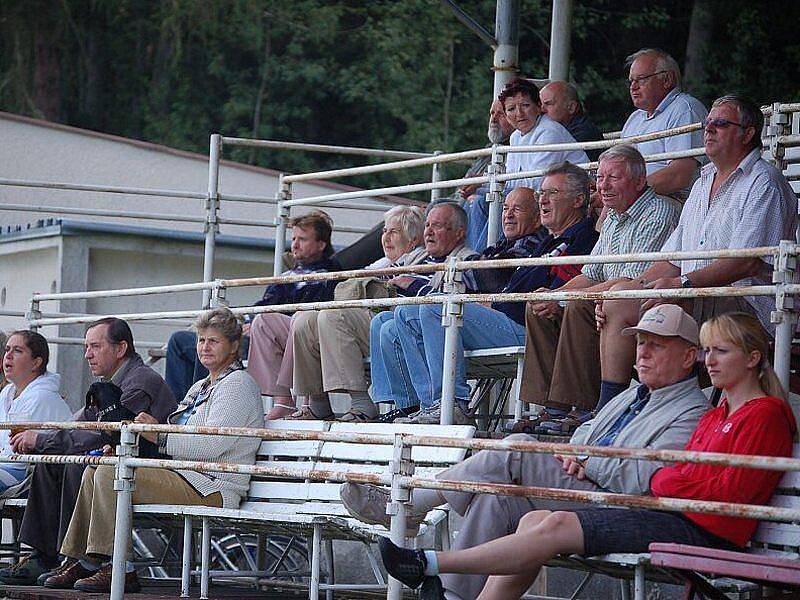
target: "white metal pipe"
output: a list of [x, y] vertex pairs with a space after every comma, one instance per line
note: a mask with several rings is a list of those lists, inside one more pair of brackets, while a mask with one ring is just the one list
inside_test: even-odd
[[291, 184], [285, 182], [285, 178], [284, 174], [280, 174], [279, 179], [279, 185], [278, 200], [275, 219], [276, 228], [275, 237], [275, 243], [273, 267], [273, 276], [279, 276], [283, 271], [283, 254], [285, 250], [287, 229], [290, 212], [290, 207], [286, 206], [286, 202], [290, 197]]
[[569, 63], [571, 48], [571, 30], [573, 6], [572, 0], [554, 0], [552, 11], [549, 66], [548, 76], [550, 80], [568, 80], [569, 70]]
[[192, 538], [192, 517], [187, 514], [184, 518], [183, 545], [182, 556], [181, 583], [181, 597], [190, 597], [190, 585]]
[[[249, 219], [238, 219], [218, 218], [218, 223], [222, 224], [226, 224], [246, 226], [266, 227], [269, 228], [277, 227], [274, 222], [260, 221]], [[335, 228], [335, 232], [348, 233], [366, 233], [372, 230], [368, 227], [342, 226], [338, 224]]]
[[[48, 337], [47, 342], [51, 344], [70, 345], [75, 345], [82, 346], [86, 343], [84, 338], [70, 337]], [[142, 341], [136, 340], [135, 344], [137, 348], [153, 348], [153, 349], [165, 347], [166, 342], [158, 342]]]
[[149, 220], [160, 220], [199, 223], [205, 223], [205, 217], [195, 217], [184, 215], [161, 213], [143, 213], [122, 211], [101, 209], [79, 208], [53, 206], [4, 203], [0, 205], [0, 210], [5, 211], [20, 211], [50, 213], [58, 213], [88, 216], [98, 216], [122, 218], [131, 218]]
[[646, 600], [646, 586], [645, 569], [642, 564], [637, 564], [635, 568], [634, 577], [634, 600]]
[[493, 65], [494, 77], [492, 98], [496, 98], [507, 83], [511, 82], [518, 73], [519, 67], [519, 34], [520, 0], [497, 0], [495, 15], [495, 44], [493, 56]]
[[312, 541], [311, 579], [310, 583], [309, 596], [310, 600], [318, 600], [319, 596], [320, 576], [321, 542], [321, 524], [314, 524], [313, 528]]
[[[219, 188], [219, 176], [220, 158], [222, 146], [220, 134], [212, 134], [210, 138], [210, 144], [208, 174], [208, 193], [206, 203], [205, 236], [204, 245], [203, 282], [211, 282], [213, 278], [216, 236], [218, 228]], [[210, 289], [203, 289], [202, 308], [208, 308], [210, 304], [211, 293]]]
[[201, 582], [200, 599], [204, 600], [208, 599], [209, 580], [210, 546], [210, 540], [211, 534], [208, 517], [203, 516], [202, 519], [202, 535], [201, 558]]
[[72, 292], [52, 293], [44, 294], [34, 293], [32, 297], [39, 302], [48, 301], [64, 300], [75, 299], [104, 298], [128, 296], [160, 294], [178, 292], [193, 291], [210, 289], [214, 287], [214, 282], [203, 282], [199, 283], [176, 284], [163, 286], [156, 286], [140, 288], [126, 288], [115, 290], [100, 290], [94, 291]]
[[445, 333], [443, 353], [443, 372], [440, 417], [440, 425], [452, 425], [455, 407], [455, 382], [458, 340], [462, 306], [448, 301], [442, 308], [442, 323], [445, 328]]
[[116, 506], [113, 553], [112, 560], [111, 600], [122, 600], [124, 596], [126, 575], [125, 569], [128, 550], [131, 540], [132, 508], [131, 503], [134, 484], [133, 471], [127, 464], [128, 459], [133, 456], [136, 440], [136, 436], [123, 424], [120, 428], [120, 443], [117, 447], [118, 460], [115, 473], [114, 486], [116, 493]]
[[[431, 167], [431, 183], [435, 184], [441, 181], [440, 164], [435, 162]], [[431, 189], [430, 198], [431, 203], [436, 202], [439, 198], [441, 194], [439, 188], [435, 187]], [[434, 154], [438, 156], [442, 152], [437, 150]]]
[[332, 153], [348, 155], [355, 155], [398, 158], [419, 158], [433, 156], [429, 153], [391, 150], [356, 147], [303, 143], [269, 140], [263, 140], [233, 137], [224, 136], [221, 141], [227, 145], [249, 147], [268, 148], [282, 150], [296, 150], [313, 152]]
[[[345, 202], [337, 203], [333, 202], [324, 204], [324, 206], [331, 208], [352, 209], [356, 210], [377, 211], [383, 212], [395, 205], [395, 203], [389, 200], [372, 199], [371, 202], [383, 202], [388, 206], [381, 206], [372, 204], [349, 203]], [[220, 201], [231, 201], [249, 203], [254, 203], [276, 205], [278, 200], [274, 197], [270, 197], [246, 195], [226, 194], [221, 194], [219, 197]]]
[[38, 188], [71, 191], [85, 191], [133, 195], [196, 199], [205, 199], [206, 195], [200, 192], [195, 192], [178, 190], [143, 188], [68, 183], [35, 181], [0, 178], [0, 185], [5, 186]]

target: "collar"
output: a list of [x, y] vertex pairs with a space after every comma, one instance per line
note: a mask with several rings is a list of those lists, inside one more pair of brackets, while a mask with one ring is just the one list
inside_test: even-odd
[[634, 219], [644, 214], [649, 207], [647, 206], [651, 199], [655, 198], [656, 194], [652, 188], [648, 186], [634, 203], [621, 213], [613, 209], [609, 209], [609, 213], [608, 217], [616, 222], [623, 223], [629, 219]]
[[681, 88], [675, 87], [665, 96], [656, 108], [652, 114], [653, 115], [648, 115], [646, 110], [644, 110], [645, 116], [645, 120], [649, 120], [655, 117], [665, 110], [675, 99], [681, 92]]
[[119, 382], [126, 367], [130, 363], [130, 358], [126, 358], [112, 375], [111, 377], [107, 378], [100, 378], [104, 381], [109, 381], [119, 386]]
[[[755, 148], [743, 158], [731, 174], [736, 173], [749, 174], [761, 158], [761, 149]], [[701, 168], [701, 177], [712, 176], [718, 171], [716, 166], [711, 160], [710, 162]]]
[[562, 232], [559, 236], [555, 237], [550, 232], [541, 243], [541, 248], [544, 249], [548, 247], [557, 241], [570, 240], [575, 237], [584, 230], [591, 227], [591, 221], [589, 217], [585, 217]]
[[[651, 396], [651, 400], [661, 399], [662, 397], [672, 398], [676, 391], [678, 391], [682, 388], [695, 388], [699, 389], [697, 375], [693, 372], [686, 377], [670, 385], [653, 390], [648, 390]], [[680, 395], [685, 395], [685, 392], [680, 392]], [[640, 387], [646, 387], [643, 383]]]

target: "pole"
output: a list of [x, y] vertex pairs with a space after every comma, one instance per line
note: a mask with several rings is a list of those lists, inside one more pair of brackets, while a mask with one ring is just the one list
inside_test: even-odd
[[502, 204], [504, 200], [503, 195], [503, 183], [497, 180], [497, 175], [505, 174], [505, 154], [498, 150], [498, 144], [493, 144], [492, 149], [492, 161], [488, 167], [489, 183], [489, 191], [486, 198], [489, 208], [487, 235], [487, 246], [493, 245], [497, 240], [499, 236], [501, 227], [501, 220]]
[[493, 56], [494, 85], [493, 98], [497, 97], [504, 86], [515, 78], [518, 73], [519, 67], [518, 59], [520, 4], [520, 0], [497, 0], [496, 9], [496, 16], [495, 37], [497, 44]]
[[[455, 383], [459, 328], [462, 324], [462, 317], [463, 304], [449, 300], [442, 306], [442, 326], [446, 328], [445, 333], [443, 356], [442, 387], [440, 406], [440, 425], [452, 425], [455, 406]], [[447, 268], [445, 275], [444, 292], [448, 294], [459, 293], [461, 286], [461, 272], [456, 269], [457, 260], [454, 256], [447, 259]]]
[[30, 309], [28, 313], [24, 316], [29, 323], [29, 329], [33, 332], [37, 332], [39, 328], [38, 324], [38, 320], [42, 319], [42, 314], [40, 310], [40, 303], [38, 299], [32, 298], [30, 304]]
[[112, 564], [111, 600], [122, 600], [125, 589], [125, 565], [131, 538], [131, 508], [132, 492], [134, 488], [134, 469], [127, 464], [127, 460], [136, 455], [136, 434], [132, 433], [126, 424], [122, 424], [120, 428], [120, 443], [117, 447], [118, 460], [114, 483], [114, 489], [117, 493], [116, 515]]
[[279, 276], [283, 271], [283, 254], [285, 250], [286, 242], [286, 234], [287, 226], [290, 214], [290, 207], [285, 206], [284, 202], [291, 199], [291, 183], [284, 182], [284, 173], [279, 174], [279, 190], [276, 198], [277, 202], [275, 223], [276, 227], [275, 240], [274, 265], [273, 276]]
[[[206, 201], [206, 218], [204, 227], [205, 235], [203, 272], [203, 282], [213, 280], [215, 245], [215, 241], [218, 230], [217, 214], [219, 207], [219, 166], [221, 147], [221, 134], [212, 134], [210, 140], [208, 190]], [[208, 309], [211, 297], [210, 290], [204, 290], [202, 307]]]
[[[385, 509], [390, 518], [390, 538], [392, 542], [401, 547], [405, 547], [407, 520], [407, 504], [410, 500], [411, 490], [400, 485], [400, 477], [413, 475], [414, 467], [411, 457], [411, 446], [404, 444], [404, 434], [394, 434], [393, 457], [389, 467], [392, 479], [390, 494], [390, 501]], [[388, 581], [387, 592], [387, 600], [400, 600], [402, 593], [402, 584], [390, 576]]]
[[[431, 180], [432, 184], [438, 183], [441, 179], [441, 163], [433, 163], [432, 167]], [[432, 204], [436, 202], [441, 196], [441, 189], [437, 188], [432, 188], [431, 191], [430, 200]], [[437, 156], [443, 153], [437, 150], [433, 154]]]
[[569, 63], [571, 48], [571, 32], [572, 22], [573, 0], [554, 0], [552, 13], [550, 50], [549, 72], [548, 76], [550, 80], [567, 80], [569, 75]]
[[798, 245], [786, 240], [782, 240], [773, 273], [773, 281], [776, 285], [776, 310], [771, 313], [771, 321], [776, 324], [775, 337], [774, 368], [781, 383], [787, 392], [790, 388], [790, 374], [791, 346], [796, 324], [798, 319], [794, 304], [794, 297], [786, 292], [785, 285], [795, 283], [796, 274]]

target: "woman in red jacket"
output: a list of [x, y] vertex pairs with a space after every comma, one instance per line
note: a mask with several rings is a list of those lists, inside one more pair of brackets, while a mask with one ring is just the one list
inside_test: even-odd
[[[620, 552], [647, 552], [650, 542], [670, 542], [738, 550], [745, 545], [757, 526], [757, 520], [708, 514], [682, 513], [637, 509], [587, 508], [570, 512], [533, 511], [522, 518], [516, 533], [469, 549], [451, 552], [439, 552], [402, 549], [382, 538], [380, 545], [382, 557], [389, 573], [410, 587], [422, 586], [421, 600], [442, 600], [444, 596], [437, 574], [442, 572], [491, 574], [478, 600], [519, 598], [530, 586], [544, 563], [559, 554], [576, 554], [591, 556]], [[705, 363], [714, 386], [723, 390], [721, 403], [703, 416], [685, 450], [747, 455], [791, 456], [796, 424], [782, 388], [768, 360], [768, 337], [757, 319], [745, 313], [730, 313], [709, 319], [701, 328], [700, 339], [705, 351]], [[684, 463], [662, 468], [651, 479], [653, 496], [766, 505], [781, 476], [780, 472], [746, 468]]]

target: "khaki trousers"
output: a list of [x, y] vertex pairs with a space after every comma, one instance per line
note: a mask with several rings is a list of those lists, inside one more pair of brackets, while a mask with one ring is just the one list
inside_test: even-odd
[[[603, 491], [596, 484], [587, 480], [580, 480], [566, 473], [558, 460], [551, 455], [514, 451], [492, 450], [482, 450], [466, 460], [439, 473], [436, 479], [482, 482], [587, 491]], [[574, 510], [588, 506], [579, 502], [448, 491], [440, 491], [442, 495], [453, 509], [465, 518], [451, 548], [455, 550], [470, 548], [514, 532], [522, 516], [533, 510]], [[441, 576], [444, 588], [464, 600], [471, 600], [477, 597], [486, 582], [487, 575], [446, 574]], [[535, 439], [525, 434], [514, 434], [504, 439], [509, 442], [530, 441]]]
[[[89, 467], [84, 471], [77, 502], [61, 548], [61, 554], [76, 559], [107, 557], [113, 555], [113, 549], [116, 509], [116, 493], [113, 488], [115, 466], [104, 465], [97, 467]], [[146, 468], [136, 468], [135, 473], [135, 488], [132, 494], [132, 504], [168, 504], [222, 507], [222, 496], [217, 492], [203, 497], [177, 473], [166, 469]]]
[[345, 308], [319, 311], [301, 311], [294, 316], [291, 335], [294, 348], [293, 365], [293, 389], [296, 394], [309, 395], [337, 391], [367, 391], [368, 385], [365, 374], [364, 358], [369, 356], [369, 343], [370, 323], [373, 313], [367, 308]]
[[260, 386], [263, 395], [272, 396], [291, 396], [293, 351], [290, 333], [290, 329], [293, 317], [280, 313], [263, 313], [256, 316], [251, 325], [247, 370]]
[[526, 309], [526, 348], [520, 393], [525, 402], [567, 410], [574, 406], [581, 409], [593, 410], [599, 398], [601, 374], [600, 365], [599, 334], [596, 330], [593, 301], [570, 301], [564, 311], [562, 318], [550, 319], [537, 316], [530, 309], [530, 305]]

